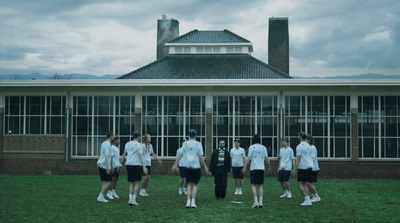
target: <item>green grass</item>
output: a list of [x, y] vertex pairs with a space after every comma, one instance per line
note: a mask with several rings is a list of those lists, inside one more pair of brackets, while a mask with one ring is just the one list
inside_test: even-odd
[[[7, 222], [150, 222], [400, 222], [400, 180], [343, 180], [321, 179], [316, 185], [322, 200], [310, 207], [302, 207], [298, 205], [304, 200], [297, 187], [296, 180], [291, 179], [293, 199], [280, 199], [279, 197], [283, 192], [275, 178], [265, 178], [264, 189], [264, 209], [250, 209], [253, 202], [250, 190], [249, 179], [245, 178], [244, 193], [241, 197], [234, 194], [233, 179], [229, 179], [227, 200], [214, 200], [214, 195], [213, 177], [202, 177], [199, 186], [199, 192], [196, 201], [198, 209], [185, 209], [186, 197], [178, 194], [178, 176], [152, 176], [148, 190], [150, 197], [138, 197], [139, 206], [132, 207], [127, 204], [128, 198], [128, 184], [125, 174], [120, 177], [117, 192], [121, 198], [105, 204], [96, 201], [102, 183], [97, 176], [24, 176], [0, 175], [0, 222]], [[230, 201], [242, 201], [242, 204], [234, 204]]]

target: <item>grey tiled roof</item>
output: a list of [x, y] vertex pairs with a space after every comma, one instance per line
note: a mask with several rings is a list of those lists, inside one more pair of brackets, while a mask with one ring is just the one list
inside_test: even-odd
[[172, 54], [120, 77], [117, 79], [269, 79], [274, 79], [291, 78], [290, 76], [247, 54], [181, 54], [182, 55]]
[[194, 30], [176, 38], [166, 43], [250, 43], [250, 41], [240, 36], [225, 29], [226, 30], [220, 31], [204, 31]]

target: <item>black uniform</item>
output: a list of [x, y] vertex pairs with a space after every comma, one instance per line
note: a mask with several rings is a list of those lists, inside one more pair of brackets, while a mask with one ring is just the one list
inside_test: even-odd
[[218, 199], [222, 199], [226, 197], [227, 181], [227, 175], [231, 168], [231, 161], [229, 151], [224, 148], [225, 149], [221, 149], [219, 148], [213, 151], [210, 163], [210, 170], [212, 174], [215, 178], [214, 182], [215, 184], [215, 197]]

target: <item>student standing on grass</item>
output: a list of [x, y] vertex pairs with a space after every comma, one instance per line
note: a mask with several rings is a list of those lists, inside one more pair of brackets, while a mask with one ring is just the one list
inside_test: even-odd
[[172, 167], [172, 171], [178, 171], [177, 167], [180, 160], [183, 156], [187, 163], [186, 166], [187, 175], [186, 176], [186, 182], [188, 183], [187, 190], [187, 199], [186, 208], [197, 208], [195, 201], [197, 194], [197, 184], [199, 183], [201, 176], [201, 168], [200, 163], [204, 168], [208, 176], [209, 172], [204, 160], [203, 155], [203, 148], [202, 144], [198, 141], [196, 141], [196, 137], [197, 133], [193, 128], [189, 132], [190, 139], [183, 144], [182, 149], [182, 154], [179, 155]]
[[120, 162], [120, 151], [119, 146], [120, 142], [119, 137], [115, 137], [112, 142], [111, 150], [112, 152], [112, 165], [114, 169], [112, 176], [112, 180], [111, 184], [110, 189], [107, 194], [107, 197], [110, 199], [118, 199], [119, 197], [116, 192], [116, 188], [120, 172], [120, 167], [122, 166]]
[[139, 205], [136, 200], [138, 193], [141, 179], [143, 174], [147, 175], [147, 169], [144, 163], [143, 152], [143, 145], [139, 141], [141, 136], [140, 132], [136, 131], [133, 134], [133, 140], [125, 144], [125, 149], [123, 155], [123, 160], [125, 163], [128, 175], [128, 182], [130, 182], [129, 193], [129, 198], [128, 205], [135, 206]]
[[246, 156], [245, 151], [241, 146], [240, 148], [240, 141], [237, 137], [234, 141], [235, 147], [230, 150], [230, 154], [232, 166], [232, 170], [233, 178], [235, 182], [235, 195], [242, 195], [243, 179], [243, 175], [242, 171], [244, 163], [244, 160]]
[[298, 136], [300, 143], [296, 148], [296, 163], [294, 173], [298, 172], [297, 173], [298, 186], [301, 192], [304, 197], [304, 202], [299, 205], [304, 206], [311, 206], [312, 204], [309, 194], [308, 185], [311, 181], [312, 168], [314, 166], [312, 158], [312, 150], [310, 145], [305, 141], [307, 136], [306, 132], [298, 132]]
[[151, 170], [151, 158], [152, 156], [157, 160], [161, 167], [162, 163], [160, 159], [154, 152], [153, 147], [151, 143], [151, 136], [148, 134], [147, 133], [144, 137], [143, 150], [144, 163], [147, 169], [147, 175], [143, 175], [143, 179], [141, 185], [141, 189], [139, 194], [142, 196], [149, 196], [146, 191], [147, 189], [150, 178]]
[[101, 144], [100, 155], [99, 160], [98, 158], [97, 165], [99, 170], [100, 178], [103, 183], [100, 193], [97, 199], [100, 203], [105, 203], [110, 202], [104, 198], [107, 192], [111, 185], [112, 177], [111, 173], [112, 175], [111, 150], [111, 143], [114, 138], [114, 134], [112, 132], [108, 132], [106, 135], [107, 139]]
[[280, 183], [284, 191], [284, 194], [279, 197], [281, 198], [292, 198], [292, 195], [290, 189], [289, 181], [290, 175], [294, 173], [292, 173], [293, 167], [295, 164], [295, 159], [293, 150], [289, 145], [289, 138], [284, 138], [282, 144], [283, 142], [283, 146], [280, 150], [279, 156], [278, 173], [278, 180]]
[[215, 149], [212, 154], [210, 162], [210, 168], [209, 168], [211, 172], [214, 177], [215, 191], [215, 198], [218, 199], [225, 199], [226, 195], [227, 183], [227, 175], [230, 171], [231, 167], [231, 161], [229, 152], [225, 149], [225, 140], [220, 140], [219, 143], [219, 148]]
[[[253, 136], [253, 145], [249, 149], [248, 157], [245, 159], [245, 163], [243, 169], [243, 173], [245, 173], [249, 162], [250, 162], [250, 175], [251, 187], [254, 200], [254, 205], [253, 203], [252, 208], [263, 208], [263, 186], [264, 180], [265, 166], [264, 161], [267, 165], [267, 175], [271, 171], [270, 162], [268, 158], [268, 155], [266, 147], [260, 144], [261, 140], [259, 135], [257, 134]], [[258, 197], [257, 194], [257, 188], [258, 190]]]
[[314, 144], [314, 138], [310, 135], [308, 135], [306, 139], [307, 143], [309, 143], [312, 149], [312, 154], [313, 166], [311, 176], [311, 182], [307, 184], [309, 190], [313, 195], [311, 199], [311, 202], [320, 202], [321, 200], [320, 196], [319, 196], [314, 184], [312, 184], [317, 182], [317, 176], [320, 169], [319, 167], [317, 155], [317, 149]]
[[[179, 168], [180, 178], [179, 185], [179, 189], [178, 193], [181, 195], [183, 194], [187, 194], [187, 190], [186, 173], [186, 162], [184, 157], [182, 157], [179, 162]], [[183, 143], [187, 141], [185, 138], [182, 140], [181, 147], [177, 150], [176, 157], [178, 158], [181, 153], [182, 155], [182, 147]]]

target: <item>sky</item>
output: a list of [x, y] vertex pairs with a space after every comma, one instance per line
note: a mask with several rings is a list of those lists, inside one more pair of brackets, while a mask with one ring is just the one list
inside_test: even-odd
[[157, 20], [165, 16], [179, 20], [179, 34], [182, 35], [195, 29], [202, 30], [229, 30], [252, 42], [254, 50], [252, 56], [266, 63], [268, 62], [268, 20], [272, 17], [289, 17], [290, 75], [301, 77], [316, 77], [345, 76], [372, 73], [390, 75], [400, 75], [400, 13], [400, 1], [396, 0], [256, 0], [249, 1], [237, 0], [205, 0], [201, 1], [189, 0], [162, 0], [132, 1], [116, 0], [110, 1], [44, 0], [37, 1], [21, 0], [0, 0], [0, 75], [9, 74], [28, 74], [33, 73], [50, 74], [66, 74], [77, 73], [97, 75], [116, 74], [126, 74], [156, 60]]

